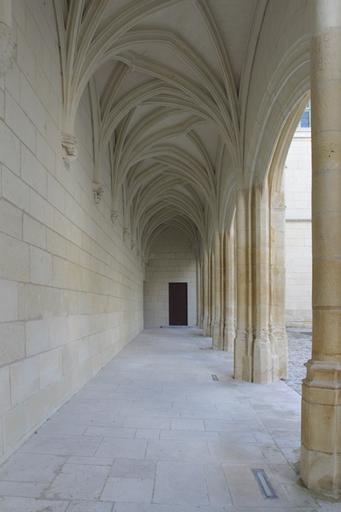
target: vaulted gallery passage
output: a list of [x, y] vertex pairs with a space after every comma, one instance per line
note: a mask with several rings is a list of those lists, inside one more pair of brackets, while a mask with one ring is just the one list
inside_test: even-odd
[[149, 259], [145, 269], [144, 292], [144, 328], [162, 327], [173, 325], [183, 326], [187, 325], [194, 326], [198, 324], [197, 313], [197, 267], [196, 256], [190, 234], [178, 227], [168, 227], [157, 234], [151, 245]]
[[[0, 463], [0, 512], [244, 512], [272, 510], [307, 512], [339, 510], [341, 493], [341, 426], [340, 420], [341, 301], [340, 230], [341, 216], [341, 75], [340, 71], [341, 1], [335, 0], [0, 0]], [[311, 213], [312, 241], [312, 348], [308, 351], [301, 397], [284, 382], [288, 375], [287, 316], [306, 311], [302, 287], [295, 286], [296, 306], [288, 307], [285, 296], [285, 237], [290, 221], [284, 210], [283, 175], [289, 147], [310, 97], [312, 130]], [[293, 206], [299, 183], [285, 198]]]

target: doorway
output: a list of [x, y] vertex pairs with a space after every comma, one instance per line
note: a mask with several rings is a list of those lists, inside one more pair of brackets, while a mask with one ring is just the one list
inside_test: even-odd
[[188, 300], [187, 283], [169, 283], [169, 325], [186, 326], [188, 325]]

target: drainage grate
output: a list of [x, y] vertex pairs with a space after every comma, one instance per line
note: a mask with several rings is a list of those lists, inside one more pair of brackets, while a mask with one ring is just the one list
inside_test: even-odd
[[217, 375], [213, 374], [211, 376], [213, 381], [219, 381], [219, 379]]
[[264, 469], [252, 469], [252, 471], [260, 489], [265, 498], [270, 499], [279, 499], [269, 480]]

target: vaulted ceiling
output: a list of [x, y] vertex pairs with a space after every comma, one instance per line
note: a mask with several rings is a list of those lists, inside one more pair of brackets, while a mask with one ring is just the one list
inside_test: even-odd
[[151, 240], [170, 223], [183, 230], [198, 244], [210, 244], [215, 230], [222, 230], [231, 222], [235, 193], [244, 165], [245, 112], [252, 65], [258, 42], [257, 38], [269, 1], [263, 0], [55, 0], [63, 72], [64, 126], [63, 146], [68, 158], [76, 157], [75, 120], [82, 94], [89, 88], [91, 100], [94, 140], [94, 182], [100, 194], [103, 160], [110, 159], [112, 194], [112, 218], [123, 215], [125, 224], [141, 250], [145, 253]]

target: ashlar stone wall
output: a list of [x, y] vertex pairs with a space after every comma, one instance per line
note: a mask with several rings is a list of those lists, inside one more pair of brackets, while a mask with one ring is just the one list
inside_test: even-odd
[[105, 186], [104, 196], [99, 206], [94, 203], [92, 188], [93, 165], [91, 117], [88, 96], [84, 95], [78, 117], [76, 131], [79, 144], [79, 158], [68, 166], [63, 162], [60, 142], [62, 112], [60, 66], [55, 18], [51, 1], [31, 0], [13, 2], [15, 35], [17, 43], [17, 59], [13, 67], [0, 82], [0, 460], [9, 455], [40, 423], [88, 380], [143, 328], [143, 271], [137, 256], [123, 240], [121, 222], [111, 223], [110, 215], [109, 168], [102, 169]]
[[187, 238], [182, 231], [169, 228], [160, 235], [154, 242], [152, 246], [149, 261], [146, 267], [145, 281], [144, 286], [144, 326], [147, 328], [165, 326], [169, 325], [169, 282], [186, 282], [188, 291], [188, 325], [196, 325], [197, 321], [196, 315], [197, 307], [196, 272], [196, 260], [189, 242]]
[[285, 201], [286, 205], [285, 246], [286, 268], [286, 321], [288, 326], [297, 327], [310, 327], [312, 320], [312, 246], [311, 223], [311, 134], [310, 129], [297, 129], [290, 147], [285, 166]]

